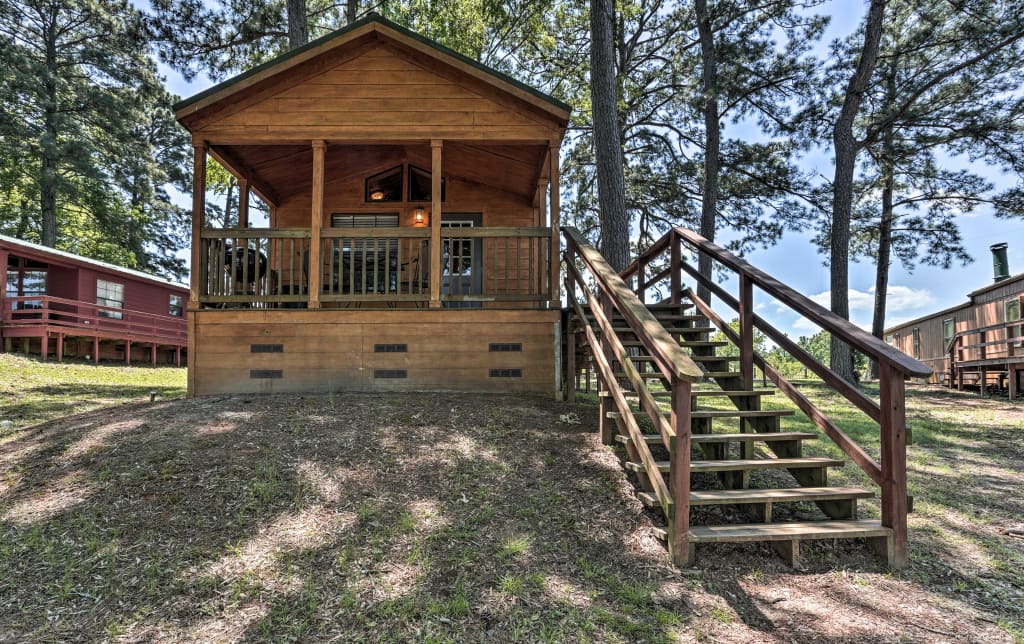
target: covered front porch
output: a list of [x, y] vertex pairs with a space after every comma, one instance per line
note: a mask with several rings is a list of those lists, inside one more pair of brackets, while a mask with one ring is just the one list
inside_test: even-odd
[[[558, 392], [560, 388], [559, 150], [569, 118], [569, 106], [377, 16], [371, 16], [176, 105], [176, 118], [193, 134], [194, 157], [192, 276], [190, 299], [190, 393], [373, 390], [377, 389]], [[205, 179], [210, 158], [234, 175], [241, 193], [238, 214], [231, 227], [216, 227], [208, 220]]]
[[[206, 188], [202, 183], [211, 157], [236, 177], [239, 188], [238, 225], [224, 229], [195, 218], [193, 258], [194, 274], [192, 304], [195, 309], [442, 308], [489, 308], [546, 309], [559, 307], [557, 234], [559, 217], [557, 145], [546, 143], [518, 145], [436, 140], [404, 144], [332, 144], [318, 139], [307, 143], [236, 145], [203, 144], [195, 146], [195, 212], [206, 212]], [[249, 218], [257, 199], [270, 224], [254, 228]]]

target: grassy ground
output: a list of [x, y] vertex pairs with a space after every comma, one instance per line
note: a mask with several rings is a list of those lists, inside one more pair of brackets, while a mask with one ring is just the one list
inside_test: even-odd
[[[911, 522], [911, 566], [899, 572], [885, 570], [862, 543], [823, 543], [805, 547], [805, 570], [789, 570], [761, 544], [702, 547], [696, 570], [674, 570], [651, 528], [659, 521], [639, 505], [614, 453], [596, 440], [596, 408], [527, 397], [435, 394], [256, 397], [237, 396], [139, 403], [62, 419], [0, 438], [0, 640], [220, 641], [692, 641], [765, 642], [1022, 641], [1024, 542], [1000, 531], [1021, 522], [1023, 407], [923, 388], [911, 392], [909, 408], [917, 444], [910, 449], [911, 487], [917, 506]], [[875, 433], [849, 416], [848, 429], [870, 447]], [[841, 417], [849, 413], [817, 387], [805, 389]], [[859, 481], [849, 466], [841, 476]]]
[[103, 365], [99, 366], [79, 361], [45, 362], [19, 355], [0, 353], [0, 421], [10, 420], [15, 428], [130, 401], [148, 400], [152, 391], [164, 398], [184, 396], [186, 383], [186, 372], [185, 368], [138, 366], [131, 367]]

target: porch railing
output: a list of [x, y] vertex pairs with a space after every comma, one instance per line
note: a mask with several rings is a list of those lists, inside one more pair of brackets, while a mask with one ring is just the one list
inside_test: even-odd
[[187, 337], [186, 320], [181, 317], [161, 315], [99, 305], [87, 302], [42, 295], [0, 298], [0, 324], [7, 326], [29, 327], [34, 326], [55, 326], [80, 330], [83, 335], [115, 335], [121, 337], [134, 337], [165, 341], [169, 344], [185, 344]]
[[404, 227], [398, 228], [329, 228], [321, 230], [317, 240], [312, 239], [310, 229], [205, 229], [200, 233], [199, 303], [206, 308], [305, 308], [309, 301], [311, 243], [320, 245], [320, 303], [376, 303], [391, 306], [400, 301], [423, 305], [431, 300], [432, 280], [436, 282], [442, 303], [511, 303], [542, 306], [551, 300], [551, 228], [537, 227], [497, 227], [441, 228], [441, 264], [431, 267], [431, 229]]
[[[1011, 362], [1018, 358], [1024, 361], [1024, 319], [1007, 322], [959, 331], [949, 341], [946, 348], [949, 359], [949, 369], [946, 375], [951, 386], [955, 381], [961, 390], [965, 383], [962, 371], [967, 368], [978, 372], [980, 381], [982, 373], [987, 371], [986, 367]], [[987, 383], [981, 383], [982, 391]]]

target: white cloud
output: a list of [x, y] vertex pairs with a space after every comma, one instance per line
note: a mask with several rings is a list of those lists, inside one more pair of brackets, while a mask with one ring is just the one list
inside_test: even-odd
[[[935, 304], [935, 298], [928, 289], [914, 289], [906, 286], [890, 285], [888, 289], [888, 293], [886, 309], [888, 314], [924, 308]], [[858, 311], [872, 311], [874, 304], [874, 286], [865, 291], [860, 291], [856, 289], [849, 289], [849, 305], [851, 312]], [[829, 309], [831, 294], [829, 290], [821, 293], [810, 295], [810, 299]]]

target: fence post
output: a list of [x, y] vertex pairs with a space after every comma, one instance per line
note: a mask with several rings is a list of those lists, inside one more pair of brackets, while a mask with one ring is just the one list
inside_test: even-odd
[[892, 566], [901, 567], [907, 562], [907, 493], [905, 393], [903, 374], [890, 365], [879, 362], [880, 390], [881, 465], [882, 471], [882, 525], [893, 530], [893, 550], [890, 558]]
[[740, 272], [739, 279], [739, 285], [740, 353], [740, 371], [744, 389], [752, 389], [754, 385], [753, 370], [753, 336], [754, 332], [753, 321], [753, 284], [746, 274]]
[[670, 448], [670, 476], [669, 485], [673, 500], [673, 515], [670, 519], [669, 546], [673, 562], [678, 566], [693, 565], [693, 550], [688, 538], [689, 526], [690, 460], [691, 444], [691, 383], [677, 377], [672, 381], [671, 424], [675, 433], [675, 442]]

